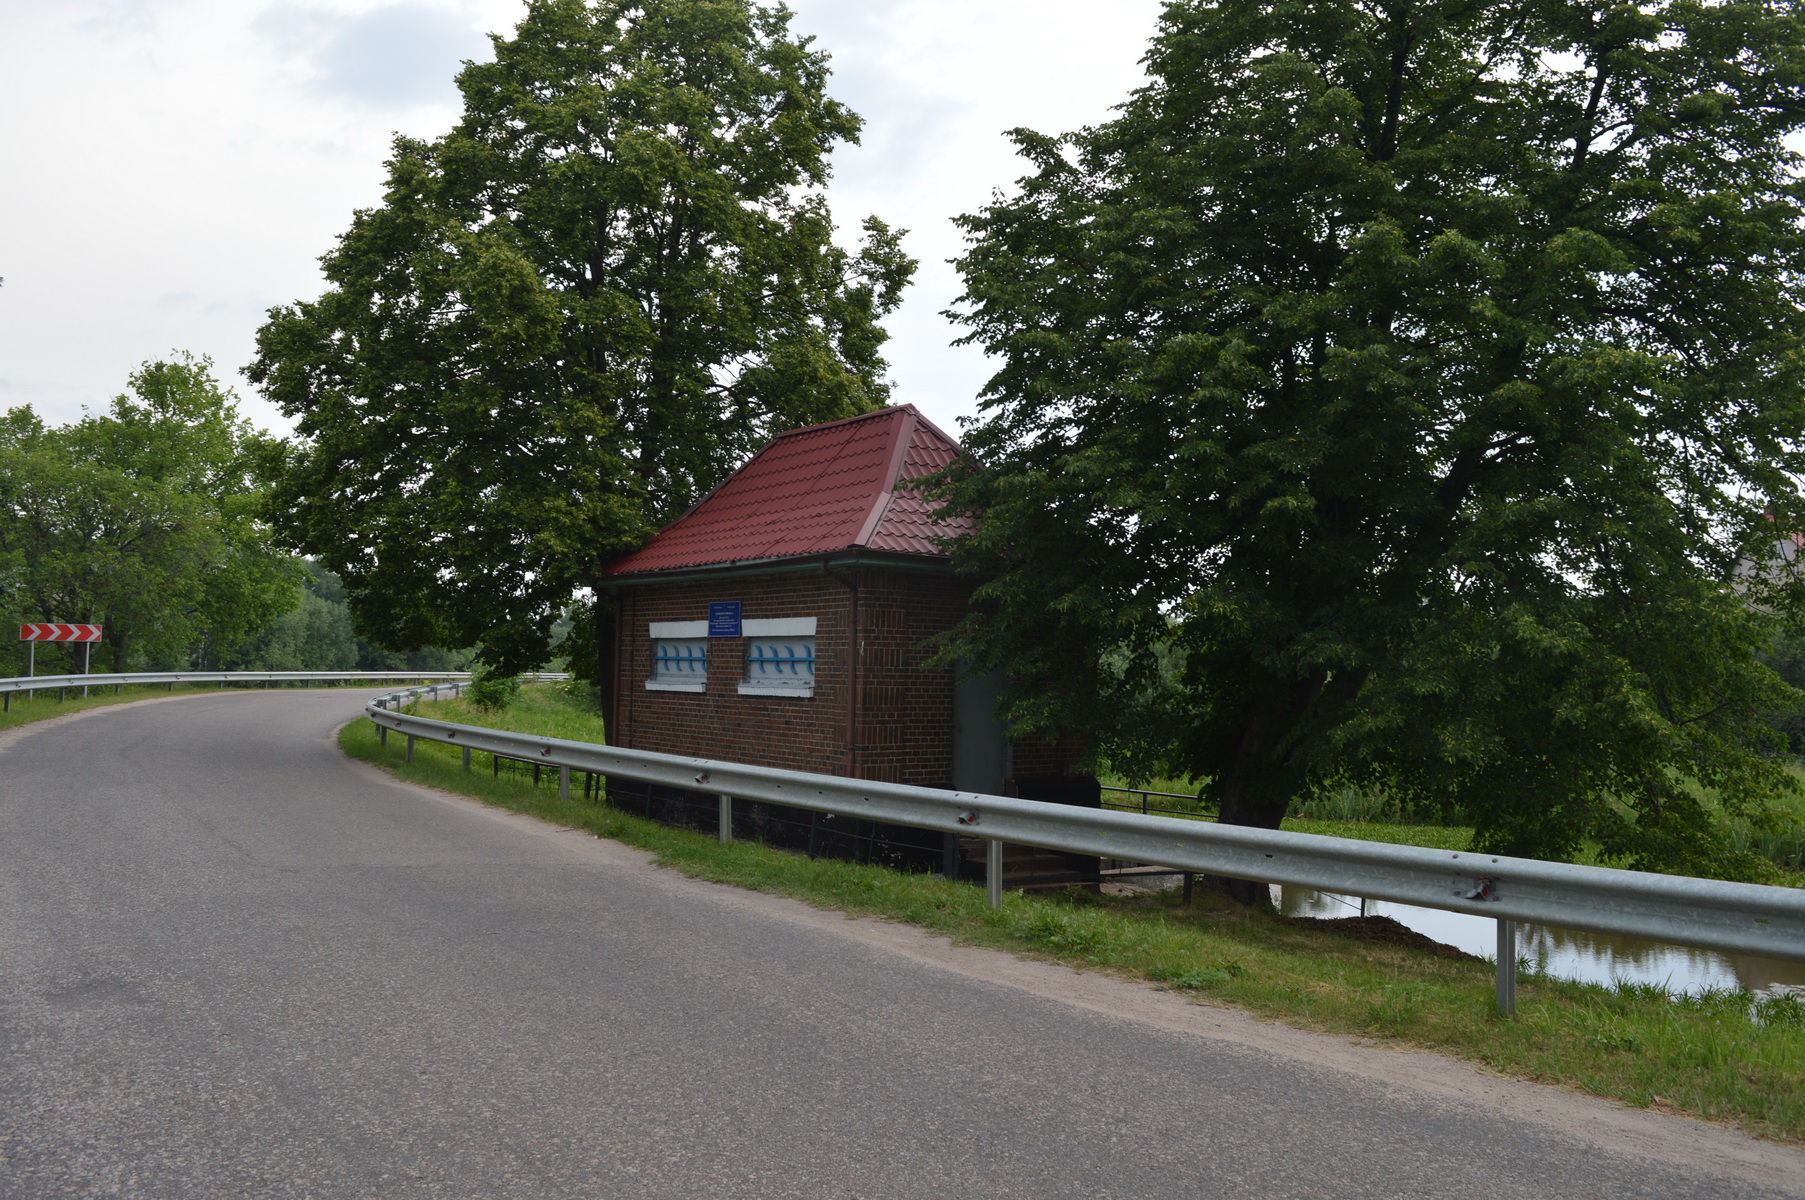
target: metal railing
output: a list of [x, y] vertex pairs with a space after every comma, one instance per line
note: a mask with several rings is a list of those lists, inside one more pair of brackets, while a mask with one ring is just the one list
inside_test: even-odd
[[61, 700], [69, 689], [82, 688], [84, 696], [93, 687], [113, 686], [116, 691], [123, 686], [167, 685], [172, 691], [176, 683], [311, 682], [365, 682], [376, 683], [441, 679], [469, 679], [469, 672], [369, 671], [337, 672], [224, 671], [190, 672], [97, 673], [0, 679], [0, 711], [10, 711], [13, 696], [24, 692], [29, 698], [34, 692], [56, 690]]
[[[470, 672], [384, 671], [187, 671], [173, 672], [102, 673], [10, 678], [0, 679], [0, 711], [10, 711], [13, 695], [55, 690], [61, 700], [70, 689], [81, 688], [85, 696], [89, 688], [111, 686], [117, 691], [124, 686], [167, 685], [172, 691], [176, 684], [300, 682], [304, 685], [315, 683], [386, 683], [433, 680], [454, 682], [461, 686], [470, 679]], [[536, 682], [569, 679], [568, 674], [540, 672], [521, 676]]]
[[992, 905], [1001, 903], [1003, 844], [1008, 843], [1164, 866], [1182, 872], [1297, 886], [1491, 918], [1498, 922], [1497, 995], [1500, 1008], [1514, 1012], [1516, 981], [1515, 924], [1524, 921], [1805, 962], [1805, 890], [1363, 841], [822, 775], [626, 749], [443, 722], [399, 711], [408, 701], [434, 691], [422, 687], [375, 699], [365, 711], [381, 730], [405, 734], [410, 758], [415, 737], [560, 768], [561, 795], [569, 798], [571, 770], [592, 772], [718, 796], [723, 841], [731, 837], [731, 800], [740, 798], [984, 839], [987, 843], [987, 890]]
[[[1099, 785], [1102, 793], [1121, 793], [1140, 797], [1138, 805], [1130, 804], [1124, 805], [1105, 796], [1102, 801], [1104, 806], [1121, 811], [1137, 811], [1143, 814], [1156, 814], [1182, 816], [1192, 819], [1215, 820], [1214, 811], [1205, 811], [1206, 807], [1195, 793], [1179, 793], [1111, 785]], [[1171, 799], [1185, 801], [1190, 807], [1180, 808], [1153, 806], [1150, 802], [1152, 798]]]

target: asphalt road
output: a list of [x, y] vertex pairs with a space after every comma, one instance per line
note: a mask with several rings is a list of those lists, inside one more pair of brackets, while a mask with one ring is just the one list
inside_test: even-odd
[[[654, 869], [630, 852], [391, 782], [339, 756], [329, 737], [363, 693], [289, 691], [139, 703], [0, 737], [0, 1197], [1035, 1197], [1636, 1197], [1805, 1195], [1805, 1157], [1673, 1118], [1629, 1138], [1609, 1106], [1561, 1094], [1503, 1109], [1363, 1066], [1368, 1051], [1344, 1043], [1333, 1062], [1313, 1061], [1306, 1036], [1274, 1031], [1272, 1048], [1183, 1029], [1190, 1005], [1147, 991], [1147, 1013], [1181, 1009], [1171, 1022], [1099, 1012], [1090, 978], [1039, 966], [1036, 986], [1011, 986], [1009, 959], [966, 950], [959, 970], [770, 902]], [[1060, 995], [1062, 977], [1094, 998], [1088, 1007]]]

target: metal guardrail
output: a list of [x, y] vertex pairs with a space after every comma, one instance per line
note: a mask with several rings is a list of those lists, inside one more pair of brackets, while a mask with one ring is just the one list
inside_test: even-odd
[[1018, 843], [1059, 851], [1127, 860], [1237, 879], [1296, 885], [1496, 919], [1498, 923], [1498, 1003], [1508, 1012], [1515, 1008], [1515, 923], [1525, 921], [1805, 962], [1805, 890], [1380, 843], [813, 774], [612, 747], [431, 720], [397, 709], [432, 689], [402, 691], [373, 701], [365, 711], [381, 730], [418, 738], [560, 767], [562, 794], [568, 798], [570, 770], [590, 771], [720, 796], [724, 817], [736, 797], [980, 838], [988, 841], [987, 880], [991, 904], [1001, 903], [1002, 844]]
[[[0, 703], [5, 711], [10, 711], [12, 697], [20, 693], [57, 690], [60, 697], [70, 689], [112, 686], [117, 689], [123, 686], [168, 685], [171, 689], [178, 683], [300, 682], [304, 683], [386, 683], [430, 680], [464, 682], [470, 679], [470, 672], [384, 671], [193, 671], [187, 672], [147, 672], [0, 678]], [[523, 676], [537, 682], [569, 679], [568, 674], [539, 672]]]
[[69, 689], [108, 686], [174, 685], [180, 683], [280, 682], [367, 682], [375, 683], [439, 679], [469, 679], [469, 672], [368, 671], [352, 672], [213, 671], [209, 672], [144, 672], [25, 677], [0, 679], [0, 707], [9, 712], [13, 695], [57, 690], [60, 696]]

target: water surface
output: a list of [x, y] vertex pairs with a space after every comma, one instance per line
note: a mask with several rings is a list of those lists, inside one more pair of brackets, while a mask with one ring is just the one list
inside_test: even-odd
[[[1625, 981], [1662, 986], [1672, 993], [1695, 993], [1708, 989], [1772, 990], [1777, 984], [1805, 988], [1805, 963], [1731, 954], [1622, 937], [1526, 923], [1517, 924], [1517, 955], [1553, 977], [1603, 984]], [[1497, 923], [1494, 919], [1389, 902], [1365, 901], [1366, 914], [1387, 916], [1430, 938], [1483, 958], [1496, 957]], [[1299, 887], [1271, 885], [1273, 901], [1283, 915], [1331, 918], [1360, 915], [1361, 899]]]

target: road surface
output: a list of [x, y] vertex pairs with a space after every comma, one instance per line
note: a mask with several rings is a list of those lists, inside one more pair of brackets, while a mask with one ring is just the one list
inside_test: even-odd
[[0, 1197], [294, 1197], [1049, 1198], [1066, 1197], [1749, 1197], [1805, 1194], [1805, 1154], [1704, 1125], [1493, 1078], [1446, 1060], [1285, 1030], [1136, 985], [946, 944], [920, 934], [682, 878], [622, 847], [395, 782], [339, 755], [331, 736], [367, 693], [316, 689], [143, 701], [0, 735]]

